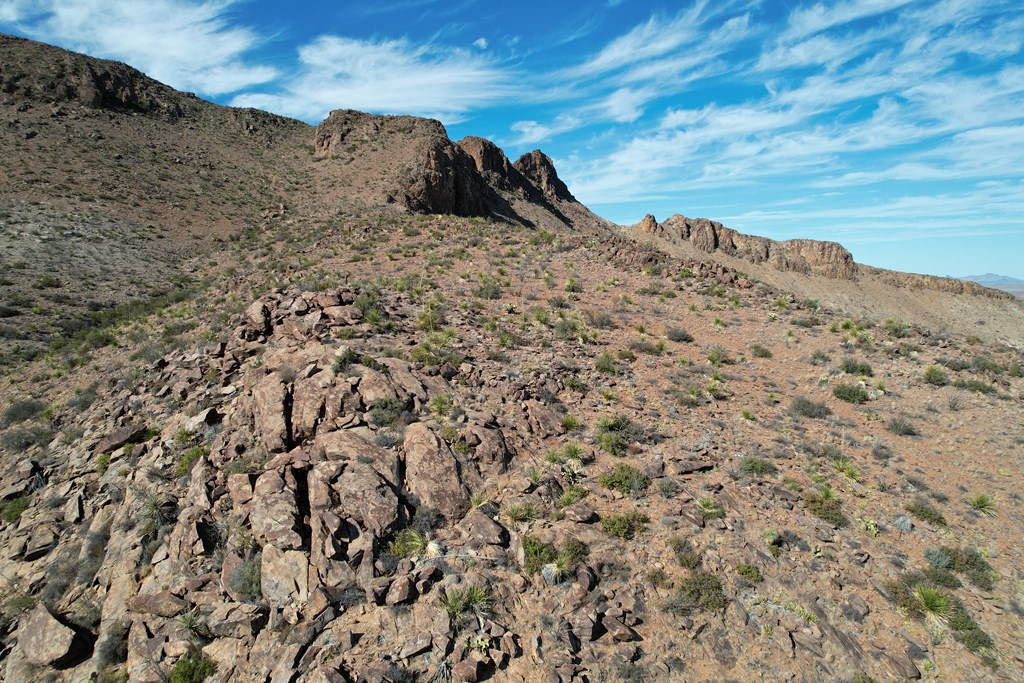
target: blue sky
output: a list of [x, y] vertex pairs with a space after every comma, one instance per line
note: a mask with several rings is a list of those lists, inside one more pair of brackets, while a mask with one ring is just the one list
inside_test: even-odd
[[673, 213], [713, 218], [739, 230], [779, 239], [803, 237], [841, 241], [863, 263], [916, 272], [961, 276], [991, 271], [1024, 279], [1024, 5], [1017, 0], [892, 0], [656, 2], [487, 2], [471, 0], [384, 0], [380, 2], [273, 2], [265, 0], [0, 0], [0, 30], [127, 62], [162, 81], [220, 103], [258, 107], [317, 123], [334, 107], [429, 116], [442, 119], [454, 140], [473, 133], [493, 139], [512, 159], [538, 146], [551, 156], [575, 195], [599, 214], [620, 223], [635, 223], [648, 212], [662, 219]]

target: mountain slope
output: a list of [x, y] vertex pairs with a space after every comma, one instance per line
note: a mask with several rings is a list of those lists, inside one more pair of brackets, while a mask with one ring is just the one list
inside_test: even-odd
[[[176, 93], [125, 67], [6, 37], [1, 39], [5, 160], [1, 238], [4, 352], [21, 343], [40, 351], [33, 360], [10, 358], [0, 382], [0, 680], [289, 682], [716, 680], [1012, 680], [1022, 675], [1020, 491], [1024, 355], [992, 332], [967, 335], [942, 329], [945, 308], [961, 305], [966, 316], [1012, 311], [1004, 297], [937, 289], [931, 280], [868, 270], [837, 245], [775, 244], [686, 219], [669, 220], [680, 236], [616, 229], [576, 202], [541, 151], [513, 161], [480, 137], [451, 142], [438, 122], [337, 110], [317, 128], [254, 111], [226, 109]], [[937, 325], [910, 324], [921, 308], [933, 307]], [[880, 310], [909, 312], [884, 323]], [[70, 87], [84, 79], [99, 95]]]

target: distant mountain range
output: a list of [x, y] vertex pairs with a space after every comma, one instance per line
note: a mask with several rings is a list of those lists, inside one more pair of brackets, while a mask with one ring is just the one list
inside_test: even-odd
[[989, 273], [982, 275], [960, 277], [955, 279], [973, 282], [984, 286], [1009, 292], [1020, 297], [1024, 297], [1024, 280], [1006, 276]]

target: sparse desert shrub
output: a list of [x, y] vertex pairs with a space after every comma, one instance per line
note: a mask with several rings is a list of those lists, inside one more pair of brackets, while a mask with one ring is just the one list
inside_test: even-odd
[[14, 424], [38, 417], [45, 410], [46, 406], [44, 402], [33, 399], [26, 399], [13, 402], [6, 408], [0, 421], [0, 428], [4, 428]]
[[819, 366], [826, 365], [831, 362], [831, 357], [826, 353], [820, 350], [816, 350], [811, 357], [811, 364]]
[[930, 365], [925, 371], [923, 377], [926, 383], [936, 386], [946, 386], [949, 382], [948, 375], [942, 367], [938, 365]]
[[209, 454], [209, 448], [198, 446], [189, 449], [182, 454], [176, 463], [175, 472], [176, 476], [181, 477], [190, 473], [194, 465], [199, 459], [206, 458]]
[[602, 449], [614, 455], [621, 456], [625, 455], [628, 447], [631, 443], [642, 440], [645, 435], [642, 427], [625, 416], [618, 416], [601, 418], [598, 423], [598, 430], [596, 436], [597, 445]]
[[675, 593], [664, 606], [665, 611], [678, 616], [684, 616], [701, 611], [716, 611], [724, 609], [728, 604], [720, 578], [715, 574], [702, 570], [697, 570], [690, 576], [679, 581]]
[[704, 496], [697, 499], [696, 504], [704, 520], [710, 520], [725, 518], [725, 512], [711, 496]]
[[619, 464], [612, 471], [599, 476], [598, 481], [604, 488], [617, 491], [625, 495], [638, 496], [646, 490], [650, 483], [650, 479], [641, 471], [631, 466], [624, 464]]
[[240, 597], [243, 601], [254, 604], [258, 603], [262, 600], [261, 579], [261, 555], [257, 554], [252, 557], [243, 560], [228, 577], [228, 584], [232, 591]]
[[993, 385], [977, 379], [959, 380], [959, 379], [952, 382], [955, 387], [983, 394], [994, 394], [997, 388]]
[[21, 515], [29, 507], [29, 500], [27, 496], [21, 496], [8, 500], [0, 501], [0, 519], [9, 524], [14, 524], [19, 520]]
[[540, 572], [546, 564], [554, 562], [558, 556], [557, 550], [553, 544], [543, 542], [531, 535], [523, 535], [522, 542], [525, 556], [524, 569], [528, 574], [536, 574]]
[[14, 453], [20, 453], [34, 445], [40, 448], [45, 447], [53, 437], [53, 433], [49, 428], [41, 426], [31, 426], [9, 430], [0, 437], [0, 445]]
[[608, 532], [625, 540], [631, 540], [638, 534], [646, 530], [648, 520], [647, 516], [637, 511], [631, 511], [621, 515], [614, 515], [603, 517], [601, 520], [602, 527]]
[[368, 414], [370, 421], [379, 426], [385, 426], [394, 424], [406, 407], [405, 402], [399, 398], [392, 398], [390, 399], [378, 399], [372, 402]]
[[728, 355], [727, 351], [721, 347], [716, 345], [708, 348], [706, 355], [708, 362], [713, 366], [717, 367], [723, 364], [728, 364], [732, 362]]
[[835, 397], [848, 402], [856, 404], [861, 404], [866, 403], [869, 399], [868, 393], [864, 387], [858, 384], [848, 384], [844, 383], [838, 385], [832, 390]]
[[914, 425], [904, 418], [896, 416], [891, 418], [887, 425], [887, 429], [894, 434], [902, 436], [916, 436], [920, 433]]
[[738, 574], [752, 583], [759, 583], [764, 579], [759, 569], [756, 565], [749, 563], [742, 563], [736, 566], [737, 575]]
[[429, 403], [429, 409], [432, 414], [438, 417], [449, 417], [452, 413], [455, 407], [454, 394], [446, 393], [434, 397]]
[[841, 368], [848, 374], [859, 376], [873, 376], [873, 371], [869, 363], [850, 358], [845, 358], [841, 364]]
[[607, 352], [604, 352], [599, 355], [595, 361], [595, 369], [601, 373], [611, 375], [618, 375], [621, 371], [620, 367], [611, 353]]
[[681, 343], [687, 343], [691, 342], [695, 339], [688, 331], [681, 327], [670, 327], [666, 329], [666, 337], [671, 341]]
[[514, 523], [526, 523], [537, 519], [540, 515], [539, 510], [532, 503], [514, 503], [505, 507], [504, 511], [507, 518]]
[[906, 505], [905, 509], [916, 517], [922, 520], [937, 526], [947, 526], [947, 521], [942, 513], [923, 498], [919, 497]]
[[742, 459], [740, 466], [741, 471], [752, 476], [763, 476], [776, 474], [778, 471], [777, 467], [769, 461], [755, 456], [747, 456]]
[[593, 309], [584, 310], [584, 316], [591, 327], [598, 329], [613, 329], [615, 326], [614, 318], [608, 313], [604, 311]]
[[754, 344], [750, 347], [752, 356], [756, 358], [772, 358], [773, 356], [772, 352], [764, 346], [759, 344]]
[[169, 683], [200, 683], [215, 673], [217, 668], [216, 663], [196, 648], [192, 648], [175, 663], [170, 672]]
[[473, 585], [455, 586], [448, 588], [440, 601], [441, 608], [447, 613], [453, 624], [459, 627], [464, 621], [466, 614], [470, 612], [483, 612], [490, 604], [491, 598], [487, 590], [481, 585]]
[[809, 511], [820, 519], [829, 523], [838, 528], [849, 526], [849, 520], [843, 513], [839, 502], [830, 489], [826, 488], [820, 491], [809, 491], [804, 496], [804, 501]]
[[812, 418], [823, 418], [832, 414], [832, 410], [828, 406], [823, 403], [813, 401], [804, 397], [797, 397], [793, 399], [790, 409], [790, 413], [796, 415]]
[[700, 567], [702, 563], [702, 557], [688, 540], [678, 537], [674, 537], [669, 540], [669, 546], [676, 558], [680, 566], [689, 569], [696, 569]]
[[557, 507], [562, 508], [567, 507], [574, 504], [585, 497], [587, 493], [587, 490], [579, 486], [569, 486], [564, 489], [563, 492], [556, 501]]

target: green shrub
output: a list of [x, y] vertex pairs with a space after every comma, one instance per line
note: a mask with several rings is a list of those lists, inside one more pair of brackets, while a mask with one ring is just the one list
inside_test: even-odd
[[644, 492], [650, 484], [650, 479], [641, 471], [631, 466], [624, 464], [619, 464], [612, 471], [599, 476], [598, 481], [604, 488], [617, 491], [624, 495], [637, 496]]
[[835, 397], [848, 402], [856, 404], [861, 404], [866, 403], [869, 399], [868, 393], [864, 387], [858, 384], [844, 384], [837, 385], [832, 391]]
[[603, 352], [595, 361], [595, 369], [599, 372], [610, 375], [615, 375], [619, 374], [621, 370], [611, 353], [607, 352]]
[[763, 581], [763, 577], [759, 569], [756, 565], [748, 563], [742, 563], [736, 566], [737, 573], [752, 583], [759, 583]]
[[614, 455], [624, 456], [630, 443], [641, 440], [645, 437], [645, 429], [625, 416], [618, 416], [601, 418], [598, 423], [598, 428], [596, 440], [600, 448]]
[[905, 509], [916, 517], [922, 520], [937, 526], [947, 526], [947, 521], [941, 512], [922, 498], [918, 497], [913, 501], [905, 506]]
[[680, 327], [670, 327], [666, 329], [666, 336], [670, 341], [682, 343], [688, 343], [693, 341], [694, 337], [686, 330]]
[[377, 399], [370, 404], [368, 415], [370, 421], [379, 426], [385, 426], [394, 424], [398, 418], [406, 408], [406, 403], [399, 398], [392, 398], [388, 399]]
[[189, 474], [197, 461], [202, 458], [206, 458], [209, 454], [209, 448], [198, 446], [189, 449], [183, 453], [176, 463], [175, 475], [181, 477]]
[[522, 542], [525, 556], [524, 569], [528, 574], [537, 574], [543, 569], [544, 565], [554, 562], [558, 556], [557, 550], [553, 544], [543, 542], [531, 535], [523, 535]]
[[171, 670], [169, 678], [170, 683], [201, 683], [216, 672], [217, 667], [215, 662], [197, 649], [192, 649], [175, 663]]
[[636, 535], [646, 530], [648, 520], [647, 516], [637, 511], [632, 511], [621, 515], [614, 515], [603, 517], [601, 520], [602, 527], [608, 532], [625, 540], [633, 539]]
[[752, 476], [763, 476], [776, 474], [778, 471], [777, 467], [769, 461], [755, 456], [747, 456], [742, 459], [740, 467], [741, 471]]
[[464, 621], [467, 613], [484, 611], [489, 605], [492, 599], [484, 586], [474, 585], [453, 586], [447, 589], [440, 601], [440, 606], [448, 615], [453, 624], [460, 627]]
[[16, 524], [24, 511], [28, 508], [29, 500], [27, 496], [20, 496], [10, 500], [0, 501], [0, 517], [9, 524]]
[[506, 506], [504, 512], [508, 519], [515, 523], [526, 523], [537, 519], [540, 515], [539, 510], [532, 503], [515, 503]]
[[587, 490], [579, 486], [568, 486], [563, 492], [556, 501], [556, 506], [560, 508], [571, 506], [586, 496]]
[[860, 376], [872, 376], [873, 372], [870, 364], [851, 358], [847, 358], [842, 361], [841, 368], [848, 374]]
[[447, 393], [433, 397], [429, 403], [429, 409], [432, 414], [438, 417], [447, 417], [451, 415], [455, 407], [454, 395]]
[[914, 436], [919, 435], [919, 432], [914, 425], [904, 418], [896, 416], [890, 419], [889, 423], [887, 425], [887, 429], [894, 434], [904, 436]]
[[676, 558], [680, 566], [690, 569], [696, 569], [700, 567], [702, 563], [702, 557], [688, 540], [678, 537], [674, 537], [669, 540], [669, 546]]
[[697, 570], [690, 576], [680, 580], [674, 595], [665, 605], [665, 611], [678, 616], [684, 616], [701, 611], [714, 611], [723, 610], [728, 604], [720, 578], [716, 575], [703, 570]]
[[754, 344], [750, 347], [752, 356], [756, 358], [772, 358], [773, 356], [772, 352], [767, 348], [759, 344]]
[[924, 371], [924, 381], [929, 384], [937, 386], [946, 386], [949, 382], [948, 375], [942, 367], [938, 365], [931, 365]]
[[839, 502], [831, 493], [829, 488], [821, 492], [811, 491], [805, 494], [804, 501], [809, 511], [820, 519], [829, 523], [838, 528], [849, 526], [849, 520], [843, 513]]
[[964, 389], [984, 394], [994, 394], [997, 388], [993, 385], [977, 379], [959, 380], [960, 379], [954, 381], [953, 385], [958, 388]]
[[725, 518], [725, 512], [711, 496], [701, 496], [696, 502], [699, 509], [704, 520], [710, 520]]
[[97, 472], [101, 477], [108, 471], [111, 460], [111, 455], [108, 453], [104, 453], [97, 456], [96, 466]]
[[812, 401], [804, 397], [797, 397], [793, 399], [790, 409], [790, 413], [796, 415], [812, 418], [823, 418], [832, 414], [832, 410], [824, 403]]

